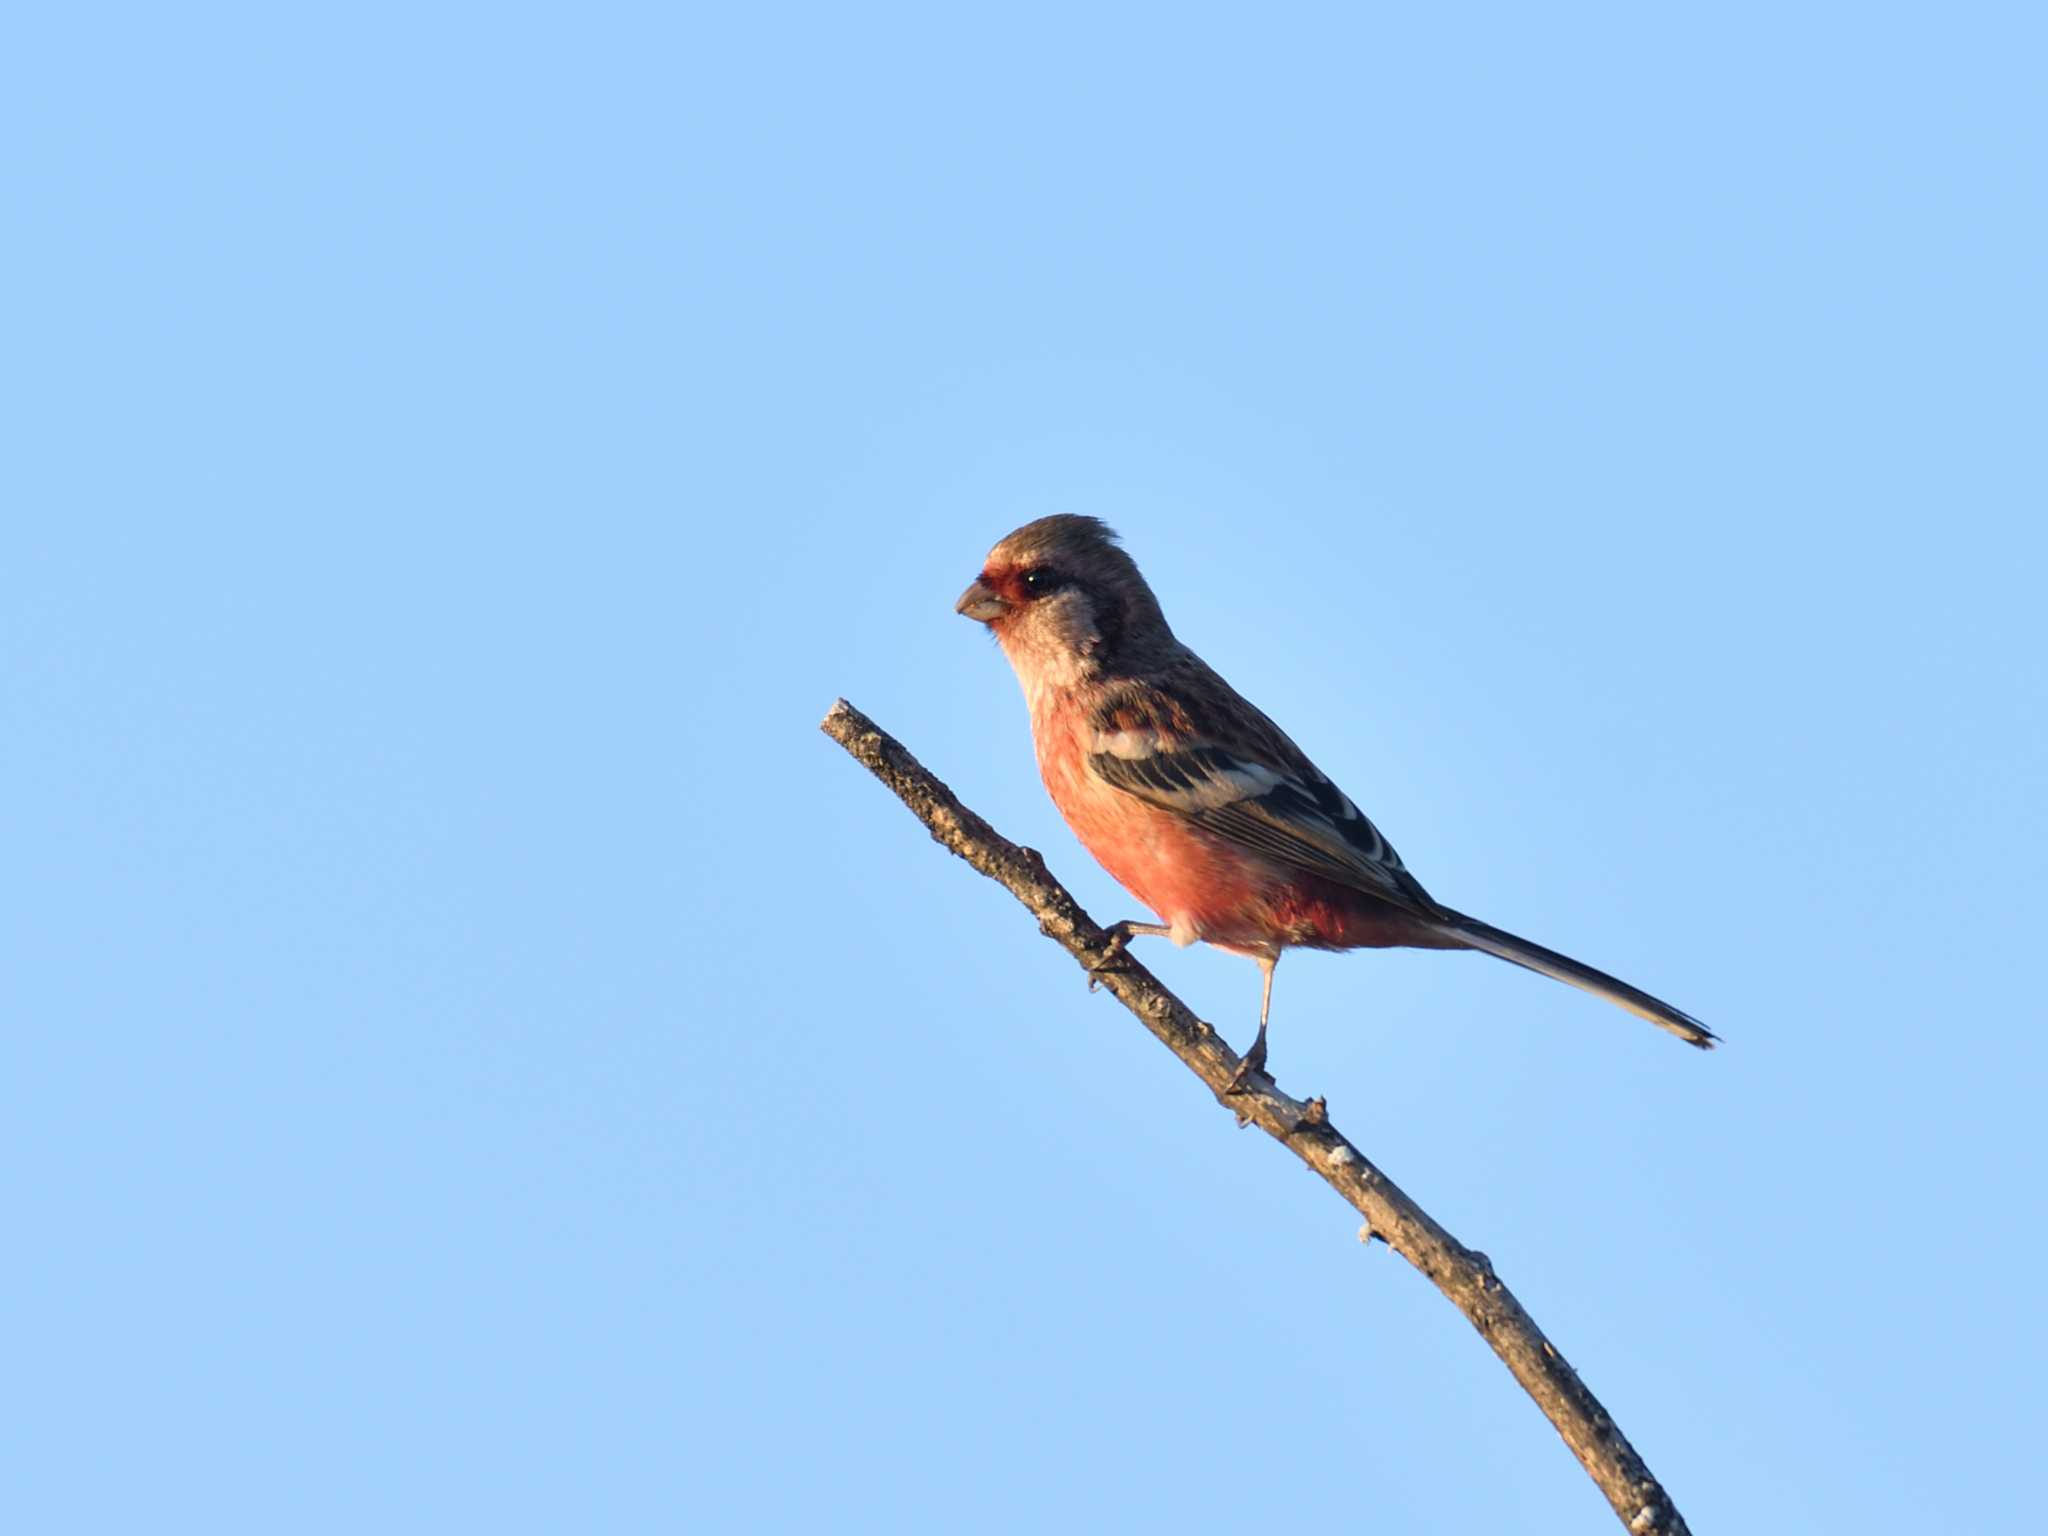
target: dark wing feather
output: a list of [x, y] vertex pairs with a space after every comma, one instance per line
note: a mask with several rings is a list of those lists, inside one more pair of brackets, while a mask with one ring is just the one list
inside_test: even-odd
[[1298, 868], [1431, 918], [1442, 913], [1370, 820], [1269, 721], [1203, 667], [1204, 681], [1227, 696], [1224, 717], [1240, 726], [1228, 747], [1190, 732], [1213, 708], [1197, 711], [1152, 686], [1128, 682], [1114, 692], [1096, 716], [1096, 727], [1115, 749], [1091, 752], [1088, 766], [1101, 780], [1154, 806], [1183, 816], [1204, 830], [1282, 864]]

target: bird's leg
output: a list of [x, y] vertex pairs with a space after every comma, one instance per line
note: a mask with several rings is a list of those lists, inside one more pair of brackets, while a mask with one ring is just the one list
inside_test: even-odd
[[1122, 920], [1111, 925], [1106, 931], [1108, 938], [1101, 959], [1088, 966], [1091, 976], [1089, 985], [1091, 992], [1095, 988], [1101, 975], [1113, 968], [1114, 963], [1122, 954], [1130, 939], [1137, 936], [1170, 936], [1171, 930], [1168, 925]]
[[1258, 1031], [1252, 1046], [1244, 1055], [1233, 1073], [1229, 1093], [1242, 1092], [1247, 1078], [1254, 1073], [1265, 1074], [1267, 1055], [1267, 1030], [1273, 979], [1278, 957], [1277, 953], [1271, 956], [1256, 957], [1263, 974], [1262, 1004]]

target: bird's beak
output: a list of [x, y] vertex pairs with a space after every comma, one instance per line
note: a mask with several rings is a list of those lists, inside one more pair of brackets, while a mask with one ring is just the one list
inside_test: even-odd
[[991, 622], [1008, 612], [1012, 605], [978, 580], [967, 588], [956, 604], [956, 612], [969, 618], [985, 623]]

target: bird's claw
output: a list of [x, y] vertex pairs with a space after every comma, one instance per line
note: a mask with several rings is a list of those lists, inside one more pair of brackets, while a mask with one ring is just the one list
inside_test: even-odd
[[1092, 992], [1099, 986], [1103, 975], [1119, 967], [1118, 962], [1123, 960], [1125, 950], [1132, 936], [1129, 921], [1114, 922], [1105, 932], [1107, 937], [1100, 957], [1086, 965], [1090, 974], [1088, 989]]
[[1232, 1075], [1226, 1094], [1237, 1095], [1246, 1091], [1248, 1078], [1254, 1074], [1265, 1076], [1271, 1081], [1270, 1075], [1266, 1073], [1267, 1052], [1266, 1033], [1262, 1027], [1252, 1046], [1240, 1060]]

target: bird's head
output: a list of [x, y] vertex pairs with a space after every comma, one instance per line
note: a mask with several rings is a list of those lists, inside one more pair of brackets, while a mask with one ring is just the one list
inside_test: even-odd
[[1140, 664], [1174, 641], [1158, 604], [1132, 558], [1119, 547], [1114, 532], [1097, 519], [1070, 514], [1041, 518], [1010, 533], [992, 549], [978, 577], [957, 602], [955, 611], [989, 626], [1027, 687], [1077, 682], [1111, 669]]

